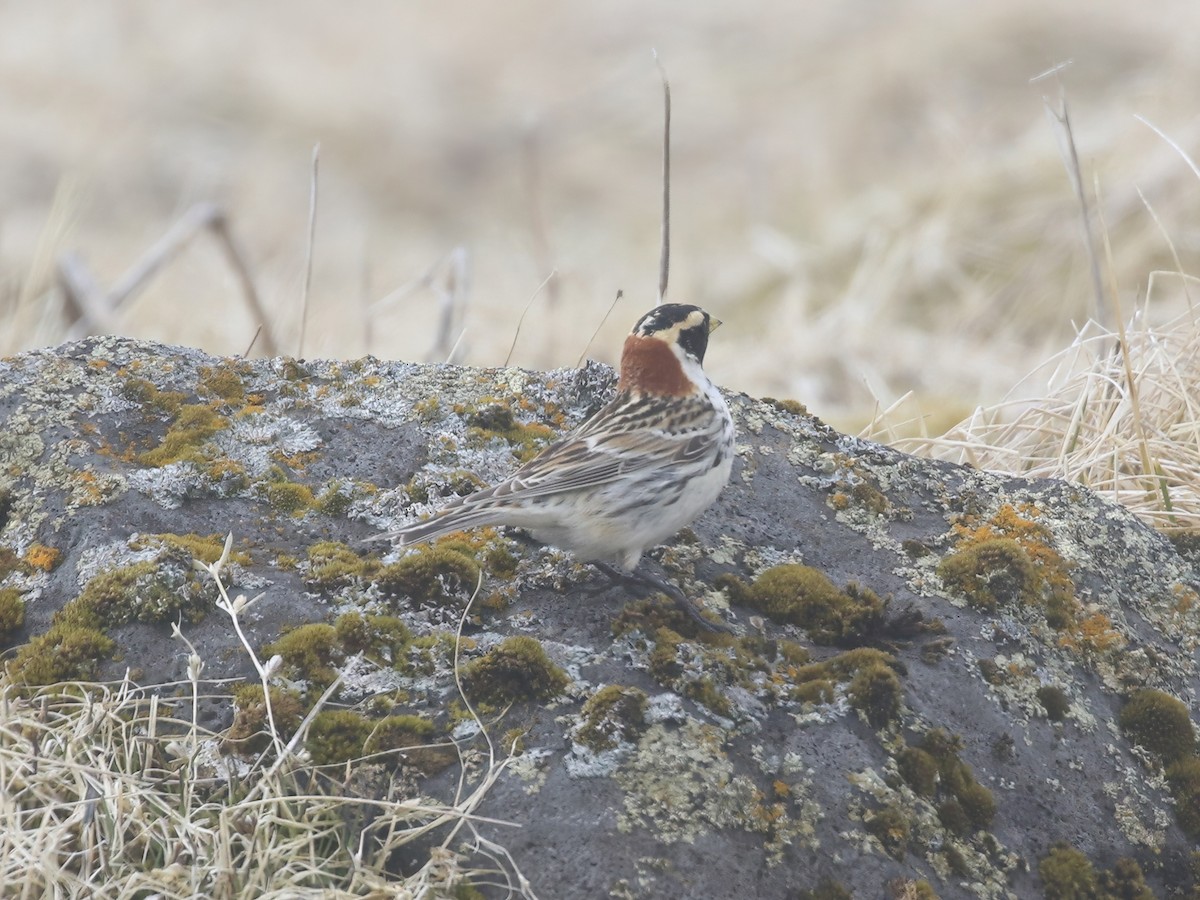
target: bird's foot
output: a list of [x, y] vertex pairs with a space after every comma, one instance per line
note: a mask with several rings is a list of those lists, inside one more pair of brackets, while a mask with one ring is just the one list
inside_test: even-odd
[[734, 633], [732, 627], [723, 622], [715, 621], [705, 616], [698, 607], [675, 585], [667, 581], [645, 573], [627, 572], [604, 562], [593, 562], [593, 565], [613, 582], [629, 588], [663, 593], [672, 599], [691, 621], [704, 630], [712, 632]]

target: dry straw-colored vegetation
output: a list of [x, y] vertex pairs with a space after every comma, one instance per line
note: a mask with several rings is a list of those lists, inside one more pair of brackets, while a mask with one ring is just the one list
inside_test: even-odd
[[[455, 802], [446, 804], [407, 795], [379, 763], [389, 750], [336, 767], [316, 767], [301, 749], [308, 727], [335, 689], [329, 689], [293, 734], [270, 727], [270, 748], [251, 763], [220, 753], [220, 737], [198, 724], [200, 703], [216, 699], [231, 702], [218, 685], [202, 680], [203, 661], [191, 650], [187, 683], [141, 688], [127, 680], [112, 684], [65, 684], [30, 690], [0, 679], [0, 879], [5, 897], [170, 898], [295, 898], [476, 896], [472, 889], [497, 884], [511, 897], [533, 897], [532, 890], [504, 849], [477, 833], [475, 810], [504, 767], [488, 737], [485, 751], [460, 749], [461, 780]], [[252, 601], [227, 596], [220, 578], [222, 561], [206, 566], [221, 594], [220, 606], [241, 636], [239, 617]], [[396, 872], [395, 853], [418, 840], [426, 863], [407, 876]], [[246, 647], [265, 684], [275, 663], [261, 661]]]
[[[1066, 149], [1064, 160], [1076, 186], [1087, 244], [1092, 254], [1095, 317], [1081, 326], [1070, 345], [1040, 364], [1000, 402], [975, 409], [972, 414], [940, 435], [930, 436], [921, 417], [902, 419], [903, 400], [876, 416], [864, 433], [911, 452], [1013, 474], [1064, 479], [1083, 484], [1138, 513], [1145, 520], [1167, 532], [1200, 531], [1200, 338], [1200, 312], [1192, 301], [1200, 281], [1186, 272], [1171, 234], [1161, 234], [1176, 268], [1149, 272], [1133, 310], [1124, 310], [1112, 263], [1114, 249], [1102, 215], [1093, 217], [1064, 106], [1059, 105], [1057, 119]], [[1157, 132], [1181, 157], [1181, 167], [1200, 178], [1200, 169], [1174, 139]], [[915, 438], [901, 432], [914, 426], [922, 433]], [[1149, 216], [1161, 227], [1152, 207], [1145, 203]]]
[[1025, 476], [1062, 478], [1083, 484], [1138, 513], [1144, 519], [1166, 532], [1200, 531], [1200, 321], [1190, 312], [1156, 327], [1143, 314], [1116, 332], [1089, 321], [1072, 344], [1043, 364], [1013, 391], [1010, 399], [977, 411], [938, 437], [895, 437], [900, 424], [880, 418], [867, 431], [910, 452]]
[[[218, 200], [227, 232], [215, 253], [197, 240], [103, 317], [107, 329], [239, 354], [262, 324], [282, 352], [296, 352], [306, 252], [313, 251], [307, 354], [455, 359], [476, 364], [572, 365], [620, 287], [628, 296], [590, 346], [608, 362], [628, 325], [654, 295], [658, 226], [658, 83], [647, 48], [658, 47], [676, 86], [673, 299], [703, 303], [726, 322], [707, 362], [719, 383], [758, 395], [795, 397], [835, 423], [914, 451], [1019, 474], [1070, 478], [1103, 492], [1167, 531], [1200, 526], [1200, 438], [1194, 399], [1200, 386], [1200, 316], [1192, 308], [1197, 184], [1179, 149], [1198, 146], [1191, 85], [1200, 77], [1194, 46], [1200, 6], [1170, 1], [1154, 17], [1129, 2], [962, 4], [917, 0], [904, 4], [599, 4], [568, 6], [525, 0], [461, 10], [417, 4], [363, 4], [353, 15], [319, 2], [186, 8], [145, 3], [136, 15], [51, 1], [8, 9], [0, 47], [5, 153], [0, 166], [0, 353], [58, 342], [81, 330], [64, 288], [64, 252], [75, 250], [100, 293], [119, 294], [144, 251], [199, 204]], [[197, 704], [222, 694], [192, 658], [192, 680], [180, 685], [74, 684], [29, 691], [0, 680], [0, 882], [7, 897], [437, 897], [492, 882], [525, 897], [533, 893], [504, 851], [474, 830], [474, 811], [504, 763], [493, 751], [461, 750], [465, 788], [451, 805], [407, 796], [367, 760], [332, 770], [316, 767], [297, 751], [311, 717], [292, 735], [272, 729], [270, 750], [251, 764], [236, 764], [198, 722]], [[1067, 57], [1076, 60], [1060, 77], [1074, 105], [1079, 153], [1074, 196], [1040, 98], [1059, 89], [1028, 79]], [[323, 144], [322, 202], [312, 248], [306, 248], [310, 149], [316, 138]], [[392, 852], [414, 841], [433, 848], [424, 867], [405, 877], [390, 869]], [[1091, 204], [1091, 241], [1081, 237], [1079, 196]], [[1136, 112], [1161, 125], [1170, 141], [1134, 119]], [[225, 597], [232, 628], [242, 607]]]

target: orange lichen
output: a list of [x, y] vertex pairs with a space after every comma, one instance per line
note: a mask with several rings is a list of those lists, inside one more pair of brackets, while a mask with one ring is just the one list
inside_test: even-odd
[[55, 548], [50, 547], [34, 542], [25, 553], [24, 560], [31, 568], [47, 572], [51, 571], [58, 563], [61, 557], [61, 552]]
[[1030, 557], [1051, 593], [1061, 592], [1073, 596], [1074, 587], [1070, 577], [1070, 564], [1054, 549], [1052, 536], [1047, 528], [1037, 521], [1043, 513], [1032, 503], [1004, 504], [988, 520], [980, 522], [976, 517], [966, 517], [952, 526], [951, 533], [958, 538], [956, 549], [964, 549], [977, 544], [1003, 538], [1014, 540]]
[[1127, 642], [1126, 638], [1115, 628], [1111, 620], [1107, 615], [1098, 612], [1090, 615], [1077, 622], [1074, 627], [1059, 638], [1059, 645], [1072, 650], [1100, 653], [1123, 648]]

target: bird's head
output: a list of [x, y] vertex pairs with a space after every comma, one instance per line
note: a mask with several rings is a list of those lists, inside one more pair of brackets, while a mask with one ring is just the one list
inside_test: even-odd
[[625, 342], [621, 363], [620, 388], [667, 395], [686, 395], [701, 389], [700, 379], [704, 378], [701, 367], [707, 348], [709, 335], [722, 323], [694, 305], [668, 303], [655, 307], [640, 318]]

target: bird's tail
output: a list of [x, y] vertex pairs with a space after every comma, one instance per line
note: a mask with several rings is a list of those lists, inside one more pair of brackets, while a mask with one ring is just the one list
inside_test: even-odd
[[469, 528], [501, 524], [506, 520], [502, 511], [489, 506], [472, 507], [455, 506], [437, 513], [429, 519], [388, 532], [375, 535], [375, 539], [389, 539], [403, 546], [413, 545], [433, 540], [450, 533]]

